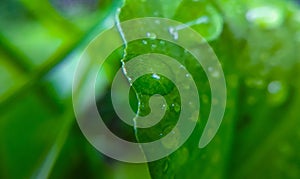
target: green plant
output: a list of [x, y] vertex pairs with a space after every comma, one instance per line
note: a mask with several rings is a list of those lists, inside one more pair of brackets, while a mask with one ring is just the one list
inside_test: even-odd
[[[299, 178], [300, 155], [298, 154], [300, 137], [299, 124], [300, 82], [297, 78], [299, 74], [300, 24], [300, 8], [295, 2], [279, 0], [256, 1], [244, 0], [239, 1], [229, 0], [164, 0], [129, 0], [125, 2], [93, 1], [70, 6], [59, 1], [22, 1], [1, 1], [0, 32], [0, 78], [1, 82], [0, 93], [0, 178], [9, 178], [47, 177], [54, 178], [86, 177], [93, 178], [128, 178], [136, 176], [142, 177], [165, 178]], [[188, 24], [205, 38], [218, 56], [223, 68], [227, 85], [227, 101], [226, 112], [220, 129], [211, 143], [205, 149], [199, 149], [197, 145], [209, 114], [211, 100], [210, 87], [203, 69], [195, 64], [195, 60], [181, 48], [169, 43], [162, 43], [157, 39], [145, 39], [146, 44], [140, 41], [128, 43], [124, 57], [124, 47], [120, 47], [110, 56], [105, 68], [107, 78], [99, 79], [99, 84], [108, 85], [99, 89], [99, 105], [106, 107], [98, 109], [104, 116], [105, 121], [112, 131], [129, 140], [146, 141], [156, 139], [160, 132], [164, 135], [170, 131], [175, 124], [180, 111], [176, 110], [176, 105], [180, 105], [178, 94], [171, 82], [162, 77], [158, 81], [147, 75], [135, 82], [133, 86], [144, 106], [139, 109], [141, 115], [149, 114], [148, 99], [152, 94], [159, 93], [166, 96], [169, 105], [176, 104], [168, 109], [168, 114], [161, 123], [150, 130], [139, 129], [135, 130], [119, 122], [110, 103], [110, 92], [109, 85], [116, 71], [121, 65], [121, 59], [128, 60], [146, 52], [156, 52], [172, 56], [184, 65], [191, 73], [199, 90], [200, 102], [200, 117], [195, 130], [187, 142], [170, 156], [147, 164], [129, 164], [116, 161], [103, 156], [87, 142], [76, 124], [72, 109], [71, 90], [73, 72], [79, 55], [92, 38], [114, 23], [117, 7], [122, 9], [117, 17], [121, 22], [131, 19], [152, 16], [169, 18]], [[131, 105], [137, 111], [137, 99], [132, 96]], [[153, 43], [157, 48], [152, 49]]]

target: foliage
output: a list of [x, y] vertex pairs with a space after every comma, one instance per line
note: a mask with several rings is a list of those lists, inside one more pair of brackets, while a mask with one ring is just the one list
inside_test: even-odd
[[[73, 177], [86, 178], [132, 178], [136, 177], [171, 178], [300, 178], [300, 156], [298, 152], [300, 145], [299, 121], [300, 85], [299, 76], [300, 70], [298, 49], [300, 49], [300, 8], [294, 1], [272, 0], [263, 1], [255, 0], [164, 0], [126, 0], [126, 2], [104, 0], [100, 1], [66, 1], [53, 0], [49, 1], [26, 0], [14, 1], [2, 0], [0, 8], [0, 78], [1, 82], [0, 93], [0, 178], [25, 178], [32, 177], [69, 178]], [[227, 102], [226, 111], [221, 127], [213, 141], [204, 149], [196, 148], [209, 114], [211, 98], [209, 82], [201, 66], [195, 64], [195, 59], [181, 47], [168, 43], [163, 43], [158, 39], [145, 39], [127, 44], [125, 58], [123, 46], [110, 56], [106, 65], [107, 79], [100, 79], [100, 82], [107, 85], [99, 90], [98, 104], [105, 107], [98, 110], [105, 116], [104, 120], [111, 130], [126, 139], [141, 142], [155, 140], [168, 133], [177, 122], [180, 103], [177, 90], [169, 80], [163, 77], [157, 80], [146, 74], [132, 85], [138, 97], [131, 100], [132, 107], [142, 115], [149, 113], [148, 98], [157, 92], [166, 98], [168, 106], [166, 115], [159, 124], [149, 129], [133, 129], [119, 121], [111, 106], [109, 83], [120, 66], [122, 57], [126, 61], [145, 52], [156, 52], [171, 56], [184, 65], [192, 75], [199, 90], [200, 102], [200, 115], [196, 128], [187, 142], [175, 152], [169, 156], [159, 160], [145, 164], [131, 164], [119, 162], [102, 155], [88, 143], [77, 126], [73, 113], [71, 97], [72, 78], [78, 57], [89, 41], [99, 33], [114, 23], [117, 8], [121, 8], [121, 13], [116, 15], [120, 22], [134, 18], [153, 16], [170, 18], [185, 23], [205, 37], [217, 55], [224, 71], [227, 85]], [[136, 104], [140, 99], [139, 111]]]

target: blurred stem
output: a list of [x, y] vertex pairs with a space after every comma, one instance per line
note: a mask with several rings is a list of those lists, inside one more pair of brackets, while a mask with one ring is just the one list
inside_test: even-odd
[[[7, 94], [0, 98], [0, 113], [10, 104], [16, 99], [27, 91], [31, 89], [34, 85], [38, 83], [40, 79], [44, 77], [48, 72], [64, 60], [70, 55], [75, 52], [85, 47], [95, 35], [99, 34], [99, 32], [105, 28], [104, 24], [108, 22], [106, 21], [115, 14], [115, 10], [119, 5], [119, 1], [113, 1], [107, 8], [103, 9], [102, 14], [99, 18], [99, 22], [87, 32], [82, 35], [77, 35], [75, 40], [69, 41], [61, 46], [43, 65], [32, 74], [29, 77], [27, 81], [20, 84], [13, 89], [8, 92]], [[26, 2], [27, 5], [34, 2]], [[40, 3], [35, 3], [38, 4]]]
[[18, 68], [16, 69], [22, 73], [29, 73], [31, 69], [30, 70], [30, 65], [27, 63], [25, 63], [30, 61], [26, 56], [24, 53], [19, 50], [7, 39], [6, 39], [0, 31], [0, 48], [4, 50], [0, 51], [2, 52], [11, 60], [8, 60], [6, 61], [13, 65], [11, 66]]
[[[0, 31], [0, 52], [5, 54], [4, 55], [9, 58], [4, 58], [4, 60], [8, 63], [24, 77], [28, 79], [31, 69], [30, 70], [30, 65], [27, 63], [25, 62], [31, 61], [26, 57], [27, 56], [21, 52], [23, 51], [20, 51], [2, 35]], [[45, 104], [49, 105], [50, 109], [55, 109], [59, 108], [55, 105], [52, 97], [48, 95], [50, 94], [48, 93], [46, 93], [45, 87], [39, 85], [37, 89], [38, 95], [42, 96], [44, 100], [48, 100], [47, 101]]]
[[66, 44], [65, 44], [53, 55], [38, 69], [32, 74], [29, 77], [27, 81], [20, 84], [10, 91], [0, 99], [0, 112], [4, 110], [4, 108], [15, 100], [21, 95], [25, 93], [26, 91], [31, 89], [34, 85], [38, 83], [41, 78], [45, 76], [48, 72], [64, 60], [71, 54], [85, 47], [95, 34], [99, 33], [100, 30], [102, 30], [102, 23], [95, 25], [88, 33], [82, 37], [78, 38], [78, 39], [75, 43], [73, 42]]
[[27, 8], [29, 13], [36, 17], [39, 21], [40, 22], [45, 25], [49, 32], [53, 32], [63, 38], [70, 37], [75, 37], [82, 33], [76, 26], [65, 19], [60, 15], [57, 12], [54, 8], [50, 3], [49, 1], [43, 0], [30, 0], [32, 1], [26, 0], [21, 0], [21, 3]]
[[[48, 178], [50, 175], [53, 168], [62, 149], [64, 145], [70, 130], [74, 120], [73, 108], [69, 108], [61, 118], [59, 121], [64, 121], [64, 122], [58, 135], [55, 142], [52, 146], [45, 158], [41, 164], [40, 167], [37, 167], [37, 171], [34, 172], [31, 178]], [[70, 103], [71, 105], [71, 99], [68, 100], [68, 104]]]

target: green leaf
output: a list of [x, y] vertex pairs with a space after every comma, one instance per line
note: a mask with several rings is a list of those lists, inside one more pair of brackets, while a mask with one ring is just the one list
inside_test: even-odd
[[[198, 145], [200, 137], [207, 120], [210, 110], [211, 95], [208, 80], [202, 68], [190, 53], [186, 52], [182, 47], [166, 42], [162, 43], [160, 39], [151, 38], [149, 39], [138, 40], [126, 44], [126, 54], [124, 58], [125, 62], [139, 55], [150, 53], [158, 53], [170, 56], [182, 64], [191, 74], [199, 90], [200, 102], [200, 116], [196, 128], [188, 140], [180, 148], [170, 155], [160, 160], [148, 163], [150, 173], [152, 178], [192, 178], [200, 175], [204, 178], [219, 178], [225, 176], [227, 157], [222, 157], [228, 155], [232, 141], [232, 134], [235, 121], [235, 112], [237, 92], [237, 76], [227, 73], [231, 81], [228, 85], [229, 94], [228, 99], [229, 104], [224, 118], [224, 122], [217, 135], [211, 143], [204, 149], [199, 149]], [[142, 116], [149, 114], [150, 110], [149, 104], [149, 100], [152, 95], [157, 94], [163, 95], [167, 104], [165, 115], [157, 125], [149, 128], [136, 128], [136, 136], [139, 142], [147, 142], [157, 140], [166, 135], [171, 131], [176, 124], [180, 113], [180, 108], [181, 102], [178, 90], [171, 81], [157, 74], [159, 77], [153, 76], [154, 74], [148, 74], [136, 80], [132, 85], [139, 99], [139, 110], [138, 114]], [[217, 38], [222, 33], [223, 23], [222, 19], [212, 4], [205, 2], [194, 2], [192, 5], [190, 1], [184, 1], [178, 6], [174, 19], [180, 19], [200, 32], [206, 38], [210, 40]], [[157, 2], [150, 3], [149, 1], [142, 3], [134, 3], [135, 1], [127, 0], [119, 16], [121, 21], [127, 20], [131, 18], [153, 16], [152, 8]], [[203, 16], [207, 16], [212, 19], [211, 23], [203, 24], [192, 21]], [[163, 142], [164, 147], [169, 148], [177, 145], [176, 136], [173, 141]], [[197, 13], [197, 17], [184, 13], [187, 10]], [[136, 13], [131, 9], [143, 9], [143, 14]], [[223, 63], [231, 59], [224, 56]], [[232, 67], [228, 66], [228, 73]], [[157, 3], [156, 7], [161, 7]]]

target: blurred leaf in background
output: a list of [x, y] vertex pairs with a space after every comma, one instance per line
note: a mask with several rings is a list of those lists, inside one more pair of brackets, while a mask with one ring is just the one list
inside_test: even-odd
[[[94, 0], [1, 0], [0, 5], [0, 166], [0, 178], [223, 178], [300, 178], [300, 113], [298, 109], [300, 105], [300, 64], [300, 12], [299, 1], [285, 0], [172, 0], [128, 0], [124, 1]], [[185, 23], [202, 35], [212, 47], [221, 62], [225, 75], [227, 86], [227, 104], [226, 111], [221, 127], [212, 142], [204, 149], [196, 148], [209, 114], [211, 98], [208, 80], [201, 66], [195, 65], [195, 60], [180, 47], [169, 43], [161, 43], [159, 39], [146, 39], [146, 45], [140, 40], [127, 45], [125, 60], [129, 60], [138, 55], [147, 52], [156, 52], [174, 57], [189, 70], [196, 82], [199, 92], [201, 107], [197, 127], [187, 142], [171, 155], [157, 161], [143, 164], [132, 164], [120, 162], [102, 155], [87, 142], [75, 121], [71, 99], [72, 81], [79, 55], [89, 42], [102, 31], [114, 25], [116, 18], [121, 21], [149, 16], [170, 18]], [[167, 134], [177, 122], [179, 101], [177, 92], [167, 79], [162, 78], [158, 81], [148, 76], [143, 77], [135, 82], [134, 87], [142, 97], [140, 102], [146, 105], [139, 109], [140, 115], [148, 114], [148, 100], [151, 95], [160, 93], [168, 99], [171, 106], [162, 123], [148, 130], [131, 128], [120, 123], [110, 104], [110, 84], [116, 71], [121, 65], [121, 60], [124, 56], [124, 48], [121, 47], [110, 56], [105, 68], [106, 78], [97, 79], [101, 87], [97, 93], [99, 105], [106, 107], [99, 110], [104, 117], [106, 123], [112, 131], [130, 140], [145, 141], [159, 138], [158, 134]], [[132, 99], [132, 107], [137, 111], [136, 99]], [[86, 69], [86, 76], [93, 64]], [[117, 15], [117, 8], [121, 8], [121, 12]], [[158, 48], [152, 49], [153, 43]]]

